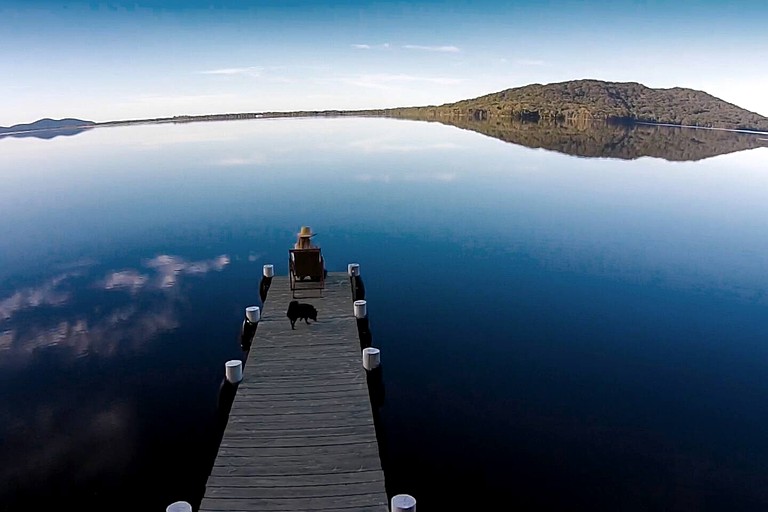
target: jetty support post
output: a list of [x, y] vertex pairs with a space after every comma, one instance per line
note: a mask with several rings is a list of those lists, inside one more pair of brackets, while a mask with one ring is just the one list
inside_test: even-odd
[[265, 264], [263, 267], [263, 275], [260, 283], [259, 290], [260, 298], [263, 304], [266, 300], [268, 293], [269, 289], [271, 285], [274, 274], [274, 266], [271, 264]]
[[166, 508], [166, 512], [192, 512], [192, 508], [191, 504], [185, 501], [178, 501], [171, 504]]
[[245, 317], [241, 328], [240, 341], [241, 349], [246, 352], [250, 349], [254, 337], [261, 317], [261, 308], [258, 306], [249, 306], [245, 308]]
[[367, 308], [367, 301], [363, 300], [354, 300], [354, 313], [356, 320], [361, 349], [362, 349], [372, 346], [372, 338]]
[[348, 266], [348, 277], [349, 275], [353, 300], [365, 300], [365, 290], [360, 271], [360, 265], [357, 263], [350, 263]]
[[367, 371], [372, 371], [380, 367], [381, 362], [381, 358], [380, 349], [372, 347], [367, 347], [362, 350], [362, 354], [363, 366]]
[[225, 363], [225, 377], [227, 382], [234, 385], [238, 384], [242, 381], [243, 377], [243, 365], [241, 360], [230, 360]]
[[416, 512], [416, 500], [413, 496], [406, 494], [399, 494], [392, 497], [391, 504], [391, 512]]

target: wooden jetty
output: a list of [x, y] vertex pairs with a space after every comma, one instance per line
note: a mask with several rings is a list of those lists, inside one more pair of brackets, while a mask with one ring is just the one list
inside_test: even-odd
[[215, 463], [199, 511], [213, 512], [341, 510], [388, 511], [384, 482], [355, 318], [349, 277], [343, 273], [329, 273], [322, 297], [297, 299], [314, 305], [318, 311], [318, 321], [309, 325], [300, 320], [293, 331], [285, 312], [292, 298], [287, 276], [273, 278], [244, 370], [244, 379], [239, 385]]

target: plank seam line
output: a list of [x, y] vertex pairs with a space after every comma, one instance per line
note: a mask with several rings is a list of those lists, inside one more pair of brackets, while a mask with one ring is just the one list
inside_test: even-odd
[[248, 498], [238, 497], [229, 497], [217, 496], [210, 499], [225, 500], [261, 499], [278, 500], [313, 499], [332, 498], [340, 498], [358, 496], [369, 496], [375, 494], [375, 492], [367, 491], [365, 492], [327, 495], [309, 496], [279, 496], [259, 498], [257, 497]]
[[[388, 509], [380, 508], [388, 504], [385, 502], [379, 502], [371, 505], [363, 505], [344, 507], [340, 506], [336, 506], [328, 508], [312, 508], [313, 511], [342, 510], [381, 510], [385, 511]], [[200, 512], [253, 512], [253, 509], [247, 508], [249, 509], [215, 508], [204, 508], [200, 507]], [[285, 512], [286, 508], [259, 508], [259, 512]]]
[[[374, 480], [361, 480], [341, 483], [339, 482], [334, 483], [318, 484], [284, 485], [258, 485], [254, 484], [240, 485], [229, 485], [225, 483], [221, 484], [206, 485], [207, 489], [283, 489], [301, 489], [318, 487], [345, 486], [353, 486], [361, 484], [381, 483], [385, 481], [382, 477]], [[238, 476], [238, 478], [247, 478]]]
[[[338, 396], [339, 393], [347, 394], [352, 393], [357, 393], [361, 391], [368, 391], [361, 389], [359, 387], [336, 389], [331, 389], [324, 387], [314, 387], [318, 391], [298, 392], [268, 393], [257, 393], [250, 390], [242, 390], [251, 397], [277, 397], [284, 396], [288, 397], [297, 396], [308, 396], [305, 398], [301, 398], [301, 400], [312, 400], [313, 398], [307, 395], [312, 395], [327, 394], [333, 396]], [[322, 397], [314, 397], [318, 399], [322, 399]]]
[[[232, 448], [251, 449], [273, 449], [296, 448], [313, 448], [328, 447], [332, 446], [337, 447], [363, 445], [369, 445], [373, 443], [373, 441], [359, 441], [361, 442], [343, 443], [313, 444], [312, 445], [302, 444], [288, 444], [279, 446], [261, 445], [246, 445], [248, 444], [237, 442], [238, 446], [232, 446]], [[221, 444], [223, 448], [229, 448], [226, 438]]]
[[[210, 475], [217, 478], [228, 477], [245, 477], [270, 478], [274, 477], [281, 478], [286, 478], [310, 476], [329, 476], [366, 473], [377, 472], [382, 472], [382, 469], [361, 469], [359, 470], [324, 472], [306, 473], [284, 474], [266, 474], [244, 475]], [[216, 466], [219, 467], [232, 467], [230, 466]]]
[[329, 415], [337, 416], [340, 414], [343, 416], [350, 412], [363, 412], [370, 411], [370, 404], [365, 404], [369, 406], [369, 407], [362, 406], [351, 408], [354, 411], [347, 410], [343, 410], [338, 413], [326, 412], [300, 412], [292, 413], [288, 412], [284, 413], [266, 413], [258, 412], [251, 414], [243, 414], [238, 411], [238, 417], [247, 416], [272, 417], [287, 416], [306, 416]]
[[[366, 427], [373, 424], [372, 419], [371, 421], [364, 423], [346, 424], [337, 426], [317, 427], [291, 427], [267, 429], [255, 429], [243, 432], [246, 434], [251, 433], [254, 435], [273, 432], [279, 433], [287, 431], [296, 431], [309, 430], [313, 431], [321, 429], [340, 429], [350, 427]], [[299, 436], [288, 436], [291, 437], [301, 437]]]
[[[356, 455], [354, 464], [358, 465], [362, 461], [370, 458], [369, 462], [378, 461], [380, 460], [378, 450], [370, 449]], [[294, 455], [276, 454], [265, 456], [260, 454], [260, 458], [267, 461], [276, 460], [296, 459], [299, 458], [306, 462], [307, 457]], [[220, 462], [224, 462], [228, 460], [237, 459], [253, 459], [255, 454], [244, 455], [226, 454], [219, 456]], [[215, 467], [231, 467], [223, 464], [215, 464]], [[372, 441], [369, 448], [373, 448], [375, 443]], [[316, 461], [318, 459], [312, 459], [310, 456], [310, 460]], [[320, 454], [308, 454], [311, 455], [322, 455]], [[344, 465], [343, 463], [335, 465]], [[239, 467], [248, 467], [244, 465]]]

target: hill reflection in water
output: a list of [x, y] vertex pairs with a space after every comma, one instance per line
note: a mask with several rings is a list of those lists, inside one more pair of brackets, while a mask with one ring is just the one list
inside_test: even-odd
[[91, 129], [92, 129], [91, 125], [84, 127], [71, 127], [56, 129], [35, 130], [14, 132], [10, 133], [0, 133], [0, 139], [8, 137], [9, 138], [34, 138], [47, 140], [59, 137], [65, 137], [77, 135]]
[[720, 155], [767, 146], [765, 142], [756, 134], [720, 130], [641, 124], [626, 124], [599, 122], [566, 123], [562, 122], [531, 122], [495, 118], [480, 120], [463, 117], [441, 117], [408, 114], [395, 116], [404, 119], [437, 122], [476, 132], [511, 143], [532, 148], [540, 148], [575, 156], [591, 158], [612, 158], [630, 160], [642, 157], [653, 157], [671, 161], [696, 161]]

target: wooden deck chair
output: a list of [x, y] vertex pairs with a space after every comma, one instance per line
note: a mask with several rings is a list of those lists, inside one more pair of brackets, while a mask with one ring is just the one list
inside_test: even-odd
[[296, 298], [296, 293], [305, 290], [320, 290], [320, 297], [324, 288], [325, 280], [325, 273], [324, 262], [320, 248], [314, 248], [310, 249], [289, 249], [289, 271], [290, 287], [294, 298]]

